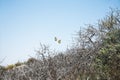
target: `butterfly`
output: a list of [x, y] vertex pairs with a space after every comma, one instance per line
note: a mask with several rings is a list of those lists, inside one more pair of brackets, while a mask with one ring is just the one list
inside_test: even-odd
[[61, 40], [58, 40], [57, 37], [54, 37], [54, 40], [60, 44], [61, 44]]

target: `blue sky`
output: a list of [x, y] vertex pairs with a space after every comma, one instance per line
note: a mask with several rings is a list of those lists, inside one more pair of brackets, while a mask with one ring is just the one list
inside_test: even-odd
[[[104, 17], [110, 10], [110, 6], [112, 8], [116, 8], [120, 9], [120, 0], [0, 0], [0, 60], [5, 59], [2, 65], [5, 65], [12, 64], [18, 61], [24, 61], [28, 59], [30, 54], [30, 56], [35, 56], [35, 54], [34, 50], [38, 49], [40, 47], [39, 44], [40, 42], [44, 44], [50, 45], [51, 48], [57, 50], [62, 51], [66, 49], [66, 47], [71, 45], [72, 41], [73, 34], [80, 29], [80, 26], [84, 26], [84, 24], [90, 24], [88, 23], [94, 24], [100, 19]], [[59, 44], [55, 43], [54, 38], [55, 36], [62, 40], [61, 44]]]

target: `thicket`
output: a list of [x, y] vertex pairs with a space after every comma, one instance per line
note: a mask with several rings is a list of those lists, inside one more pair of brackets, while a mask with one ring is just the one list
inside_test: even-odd
[[[111, 10], [107, 16], [103, 19], [99, 20], [97, 24], [93, 25], [89, 24], [90, 25], [85, 25], [88, 27], [85, 29], [80, 29], [78, 33], [77, 34], [77, 38], [75, 38], [75, 43], [72, 47], [68, 49], [64, 52], [59, 52], [51, 51], [48, 46], [41, 44], [40, 45], [40, 49], [38, 50], [36, 50], [37, 58], [31, 58], [27, 61], [23, 63], [21, 63], [19, 62], [14, 65], [10, 65], [6, 67], [2, 66], [0, 66], [0, 80], [120, 80], [120, 11], [118, 10]], [[54, 56], [50, 54], [55, 54]]]

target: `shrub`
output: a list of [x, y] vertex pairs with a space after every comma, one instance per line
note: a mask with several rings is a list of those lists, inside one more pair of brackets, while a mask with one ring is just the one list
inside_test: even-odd
[[10, 66], [9, 64], [6, 68], [5, 66], [5, 70], [10, 70], [14, 68], [16, 66], [12, 64]]
[[29, 58], [27, 62], [28, 63], [36, 61], [36, 59], [34, 58]]
[[24, 64], [18, 61], [15, 65], [17, 67], [18, 66], [22, 66], [20, 65]]

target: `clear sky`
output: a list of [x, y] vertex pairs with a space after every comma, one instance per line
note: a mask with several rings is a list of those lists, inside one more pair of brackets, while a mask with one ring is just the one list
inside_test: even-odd
[[[110, 7], [112, 8], [116, 8], [120, 9], [120, 0], [0, 0], [0, 60], [5, 59], [2, 65], [5, 65], [14, 63], [18, 61], [24, 61], [28, 59], [30, 54], [30, 56], [35, 56], [35, 54], [34, 50], [40, 48], [39, 43], [48, 44], [52, 49], [61, 50], [59, 51], [65, 50], [67, 46], [71, 45], [72, 41], [73, 34], [80, 29], [80, 26], [84, 26], [84, 24], [88, 24], [89, 23], [93, 24], [97, 22], [97, 20], [102, 18], [110, 11]], [[57, 44], [54, 40], [55, 36], [62, 40], [61, 44]]]

